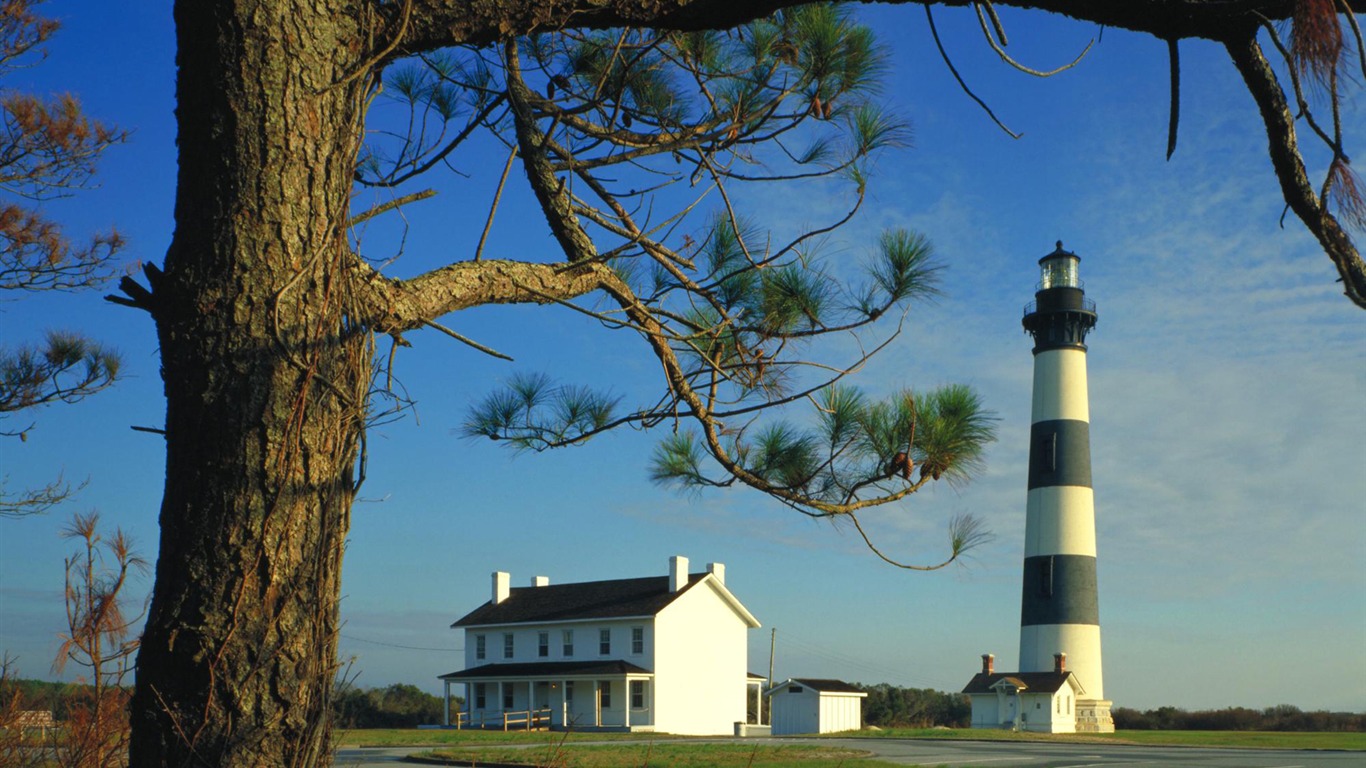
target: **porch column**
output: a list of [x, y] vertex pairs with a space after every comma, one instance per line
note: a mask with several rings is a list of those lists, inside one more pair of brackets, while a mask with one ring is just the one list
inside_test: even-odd
[[625, 689], [623, 699], [623, 717], [624, 727], [629, 729], [630, 725], [631, 699], [631, 685], [629, 677], [622, 682]]
[[595, 715], [595, 727], [601, 727], [602, 723], [601, 688], [601, 684], [600, 680], [595, 679], [593, 683], [593, 695]]
[[444, 691], [443, 702], [443, 725], [448, 726], [450, 725], [450, 680], [443, 680]]

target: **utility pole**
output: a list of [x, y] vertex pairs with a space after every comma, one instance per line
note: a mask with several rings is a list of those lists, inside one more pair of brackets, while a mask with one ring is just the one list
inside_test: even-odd
[[[776, 626], [771, 631], [770, 656], [768, 674], [767, 688], [771, 690], [773, 683], [773, 679], [774, 661], [776, 645]], [[762, 701], [764, 697], [761, 696], [759, 718], [760, 724], [763, 724], [763, 708]], [[770, 709], [770, 722], [771, 720], [771, 707]]]

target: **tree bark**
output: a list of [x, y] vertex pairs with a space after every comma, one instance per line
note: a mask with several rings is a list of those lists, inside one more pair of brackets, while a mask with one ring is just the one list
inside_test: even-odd
[[293, 766], [327, 762], [327, 713], [335, 668], [342, 548], [348, 528], [371, 365], [369, 335], [352, 328], [345, 270], [350, 257], [344, 232], [367, 81], [356, 73], [366, 52], [365, 19], [346, 1], [181, 2], [177, 4], [179, 165], [175, 235], [153, 294], [166, 398], [167, 463], [156, 580], [141, 652], [134, 701], [133, 766]]

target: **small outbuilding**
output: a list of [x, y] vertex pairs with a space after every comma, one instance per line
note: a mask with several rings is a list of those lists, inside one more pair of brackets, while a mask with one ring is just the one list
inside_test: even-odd
[[1051, 672], [995, 672], [991, 653], [983, 655], [983, 669], [962, 690], [971, 700], [971, 727], [975, 729], [1002, 729], [1050, 733], [1072, 733], [1081, 731], [1077, 721], [1086, 719], [1088, 702], [1081, 698], [1086, 694], [1075, 675], [1065, 669], [1065, 654], [1055, 654], [1055, 669]]
[[862, 701], [868, 694], [845, 682], [827, 679], [790, 678], [769, 688], [772, 736], [813, 733], [826, 733], [862, 729]]

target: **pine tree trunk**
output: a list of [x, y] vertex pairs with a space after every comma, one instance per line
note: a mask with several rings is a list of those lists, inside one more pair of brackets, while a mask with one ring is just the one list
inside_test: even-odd
[[195, 0], [177, 3], [179, 171], [175, 234], [153, 299], [166, 396], [167, 463], [155, 588], [138, 663], [130, 762], [137, 766], [306, 766], [330, 762], [326, 725], [334, 673], [342, 551], [348, 528], [371, 364], [368, 335], [349, 328], [346, 223], [351, 177], [361, 132], [365, 78], [346, 79], [364, 63], [366, 45], [356, 5], [334, 0]]

